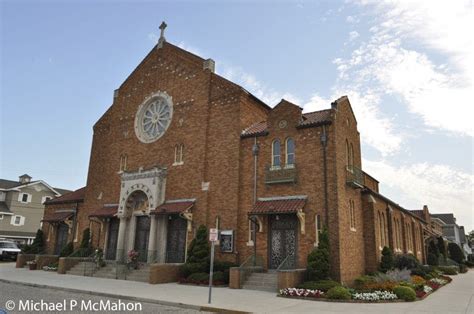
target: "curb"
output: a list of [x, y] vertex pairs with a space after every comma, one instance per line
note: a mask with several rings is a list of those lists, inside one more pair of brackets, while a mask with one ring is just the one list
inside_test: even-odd
[[119, 295], [110, 293], [100, 292], [96, 292], [85, 290], [52, 286], [32, 283], [22, 282], [5, 279], [0, 278], [0, 282], [3, 282], [13, 284], [17, 284], [25, 286], [41, 288], [46, 288], [63, 291], [86, 294], [90, 295], [107, 297], [119, 299], [149, 303], [162, 305], [167, 306], [171, 306], [186, 309], [190, 309], [200, 311], [214, 312], [218, 313], [239, 314], [245, 314], [250, 312], [241, 311], [237, 310], [233, 310], [209, 306], [202, 306], [175, 302], [152, 299], [129, 296]]

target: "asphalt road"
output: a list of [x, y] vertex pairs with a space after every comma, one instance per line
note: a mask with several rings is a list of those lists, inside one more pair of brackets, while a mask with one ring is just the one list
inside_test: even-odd
[[[121, 300], [122, 303], [117, 299], [86, 294], [76, 293], [47, 288], [40, 288], [16, 284], [0, 282], [0, 314], [9, 313], [88, 313], [92, 312], [103, 313], [200, 313], [199, 311], [149, 303], [126, 300]], [[113, 305], [119, 307], [125, 310], [114, 310]], [[101, 304], [105, 310], [108, 306], [109, 311], [100, 309]], [[5, 310], [9, 307], [14, 307], [14, 310]], [[65, 310], [57, 307], [65, 305]], [[23, 306], [23, 311], [18, 307]], [[94, 307], [99, 310], [94, 312]], [[40, 303], [43, 299], [43, 304]]]

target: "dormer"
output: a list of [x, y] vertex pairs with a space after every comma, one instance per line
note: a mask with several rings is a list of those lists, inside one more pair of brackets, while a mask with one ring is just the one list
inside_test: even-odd
[[270, 132], [280, 130], [278, 129], [295, 128], [299, 125], [302, 115], [302, 108], [284, 99], [282, 99], [270, 112], [268, 116], [268, 128]]
[[27, 174], [22, 174], [24, 175], [19, 176], [19, 182], [22, 184], [27, 184], [31, 182], [32, 177]]

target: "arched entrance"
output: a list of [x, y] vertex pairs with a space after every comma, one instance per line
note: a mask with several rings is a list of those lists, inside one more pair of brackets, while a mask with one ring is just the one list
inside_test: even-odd
[[131, 213], [131, 223], [134, 230], [133, 246], [132, 249], [139, 253], [139, 261], [146, 262], [149, 248], [150, 226], [151, 223], [150, 216], [146, 214], [149, 206], [148, 196], [141, 190], [137, 190], [132, 193], [128, 198], [126, 204], [126, 210]]

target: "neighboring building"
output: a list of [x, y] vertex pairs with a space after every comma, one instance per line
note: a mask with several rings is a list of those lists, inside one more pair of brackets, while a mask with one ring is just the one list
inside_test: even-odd
[[461, 226], [459, 227], [460, 231], [460, 236], [461, 248], [464, 250], [466, 257], [471, 254], [472, 254], [472, 250], [468, 239], [465, 232], [464, 226]]
[[78, 235], [80, 231], [88, 227], [88, 225], [80, 225], [77, 218], [80, 214], [84, 200], [85, 188], [82, 188], [45, 202], [45, 212], [43, 220], [43, 230], [45, 237], [47, 252], [51, 254], [59, 254], [64, 246], [69, 242], [73, 242], [74, 246], [78, 247]]
[[462, 247], [461, 242], [461, 234], [459, 226], [456, 223], [456, 219], [452, 213], [446, 213], [444, 214], [431, 214], [431, 217], [437, 218], [444, 222], [444, 224], [442, 228], [443, 232], [443, 236], [449, 241], [457, 243], [458, 245]]
[[[161, 36], [160, 41], [114, 93], [113, 104], [95, 124], [88, 176], [83, 202], [76, 198], [71, 204], [55, 203], [54, 219], [44, 219], [59, 225], [74, 220], [72, 213], [76, 212], [77, 232], [68, 227], [79, 242], [84, 228], [91, 227], [94, 245], [105, 249], [106, 260], [123, 260], [130, 249], [139, 250], [142, 261], [179, 264], [186, 260], [186, 249], [200, 225], [217, 228], [222, 232], [216, 258], [241, 264], [255, 252], [263, 258], [265, 269], [276, 269], [283, 263], [291, 269], [306, 267], [307, 256], [318, 244], [320, 233], [326, 225], [329, 231], [333, 279], [348, 282], [367, 271], [376, 271], [383, 246], [390, 246], [398, 253], [412, 253], [424, 261], [423, 231], [426, 227], [425, 221], [379, 193], [378, 181], [362, 171], [360, 140], [357, 124], [349, 99], [344, 96], [332, 103], [329, 109], [310, 113], [302, 113], [302, 108], [284, 99], [273, 109], [241, 87], [214, 73], [214, 62], [210, 59], [205, 60], [165, 41]], [[58, 252], [56, 244], [49, 247]], [[50, 243], [55, 236], [51, 230]], [[47, 202], [52, 205], [60, 199]]]
[[19, 181], [0, 179], [0, 238], [4, 238], [12, 240], [20, 244], [30, 244], [34, 238], [38, 229], [41, 228], [41, 220], [43, 217], [45, 201], [61, 195], [70, 191], [64, 189], [54, 188], [42, 180], [32, 181], [29, 175], [25, 174], [19, 177]]

